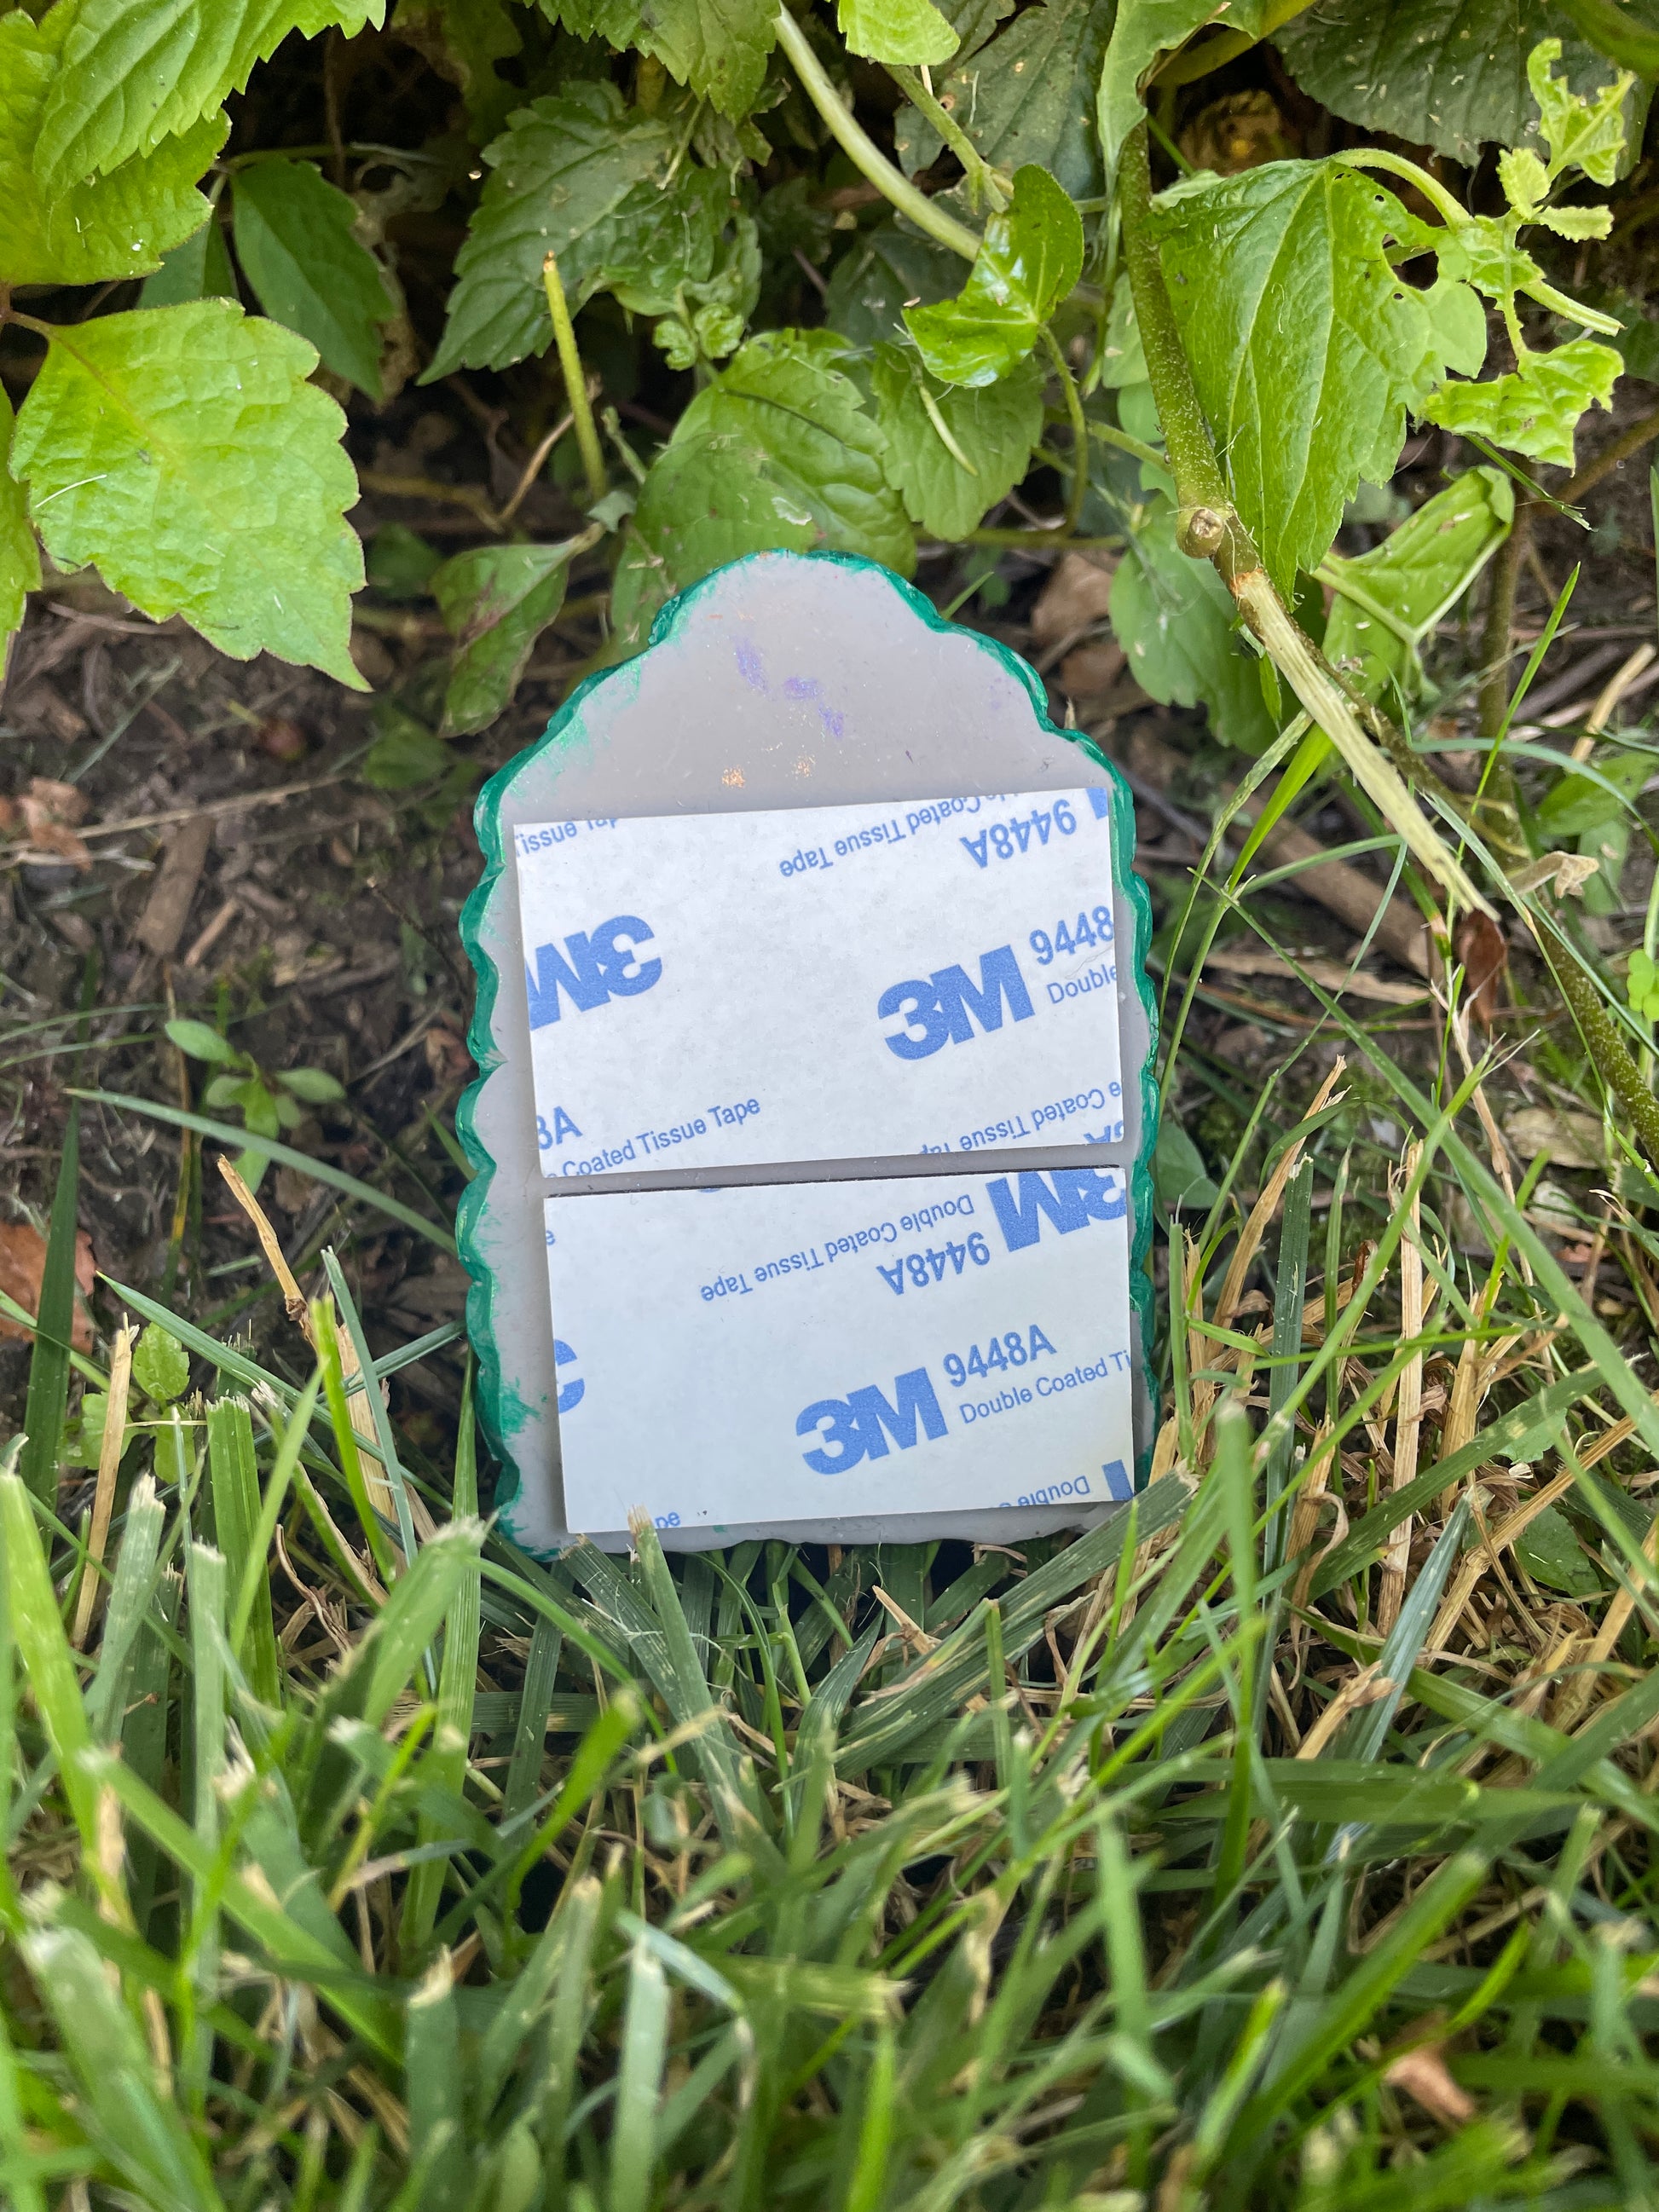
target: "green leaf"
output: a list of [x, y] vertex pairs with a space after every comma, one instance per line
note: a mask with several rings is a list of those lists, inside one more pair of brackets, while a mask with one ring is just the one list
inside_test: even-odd
[[141, 1390], [155, 1403], [165, 1406], [177, 1400], [188, 1389], [190, 1375], [188, 1358], [178, 1339], [160, 1324], [150, 1322], [140, 1334], [132, 1353], [131, 1376]]
[[1372, 701], [1384, 700], [1395, 681], [1409, 695], [1415, 695], [1422, 680], [1415, 646], [1455, 604], [1508, 532], [1515, 506], [1511, 479], [1494, 468], [1470, 470], [1419, 509], [1372, 551], [1354, 558], [1329, 555], [1320, 574], [1338, 585], [1322, 639], [1324, 653]]
[[901, 494], [912, 520], [934, 538], [961, 538], [1024, 477], [1042, 432], [1043, 376], [1036, 362], [1027, 358], [994, 385], [977, 389], [938, 385], [911, 353], [893, 344], [878, 348], [872, 377], [878, 420], [887, 445], [883, 464], [889, 481]]
[[216, 1111], [239, 1103], [245, 1079], [240, 1073], [222, 1073], [212, 1078], [204, 1089], [202, 1103]]
[[969, 386], [988, 386], [1029, 355], [1053, 309], [1070, 293], [1081, 271], [1084, 242], [1081, 222], [1069, 198], [1048, 171], [1030, 164], [1017, 171], [1010, 205], [987, 222], [980, 250], [957, 300], [905, 310], [905, 322], [929, 372], [942, 382]]
[[677, 149], [668, 123], [627, 108], [611, 83], [583, 82], [518, 111], [506, 132], [483, 150], [491, 171], [456, 262], [456, 279], [441, 343], [422, 380], [431, 381], [462, 367], [501, 368], [547, 349], [553, 337], [541, 274], [545, 254], [553, 251], [573, 313], [597, 287], [610, 237], [603, 222], [638, 185], [660, 179]]
[[519, 54], [524, 46], [520, 27], [501, 0], [399, 0], [394, 27], [398, 37], [417, 48], [438, 74], [455, 85], [461, 94], [473, 143], [485, 141], [499, 131], [522, 95], [517, 88], [501, 75], [495, 64]]
[[1420, 295], [1398, 281], [1386, 254], [1389, 240], [1413, 237], [1417, 226], [1390, 191], [1334, 164], [1276, 161], [1225, 179], [1199, 176], [1168, 191], [1152, 205], [1166, 275], [1202, 403], [1225, 457], [1234, 496], [1281, 593], [1288, 597], [1297, 568], [1311, 570], [1324, 555], [1360, 478], [1386, 483], [1402, 446], [1407, 411], [1443, 372], [1444, 335]]
[[1166, 1115], [1161, 1119], [1152, 1162], [1154, 1188], [1159, 1204], [1167, 1210], [1208, 1211], [1219, 1194], [1193, 1139], [1173, 1115]]
[[1626, 979], [1627, 999], [1633, 1010], [1644, 1018], [1650, 1021], [1659, 1017], [1659, 963], [1644, 950], [1638, 948], [1630, 953]]
[[0, 677], [4, 675], [10, 640], [22, 623], [28, 592], [39, 587], [41, 579], [38, 544], [28, 518], [25, 489], [9, 473], [6, 465], [10, 454], [14, 420], [9, 398], [0, 388]]
[[1540, 836], [1553, 848], [1620, 820], [1628, 821], [1651, 770], [1651, 756], [1644, 751], [1618, 751], [1595, 763], [1595, 775], [1578, 773], [1563, 775], [1537, 806], [1536, 819]]
[[358, 769], [363, 781], [376, 788], [395, 790], [416, 787], [449, 773], [456, 760], [449, 747], [413, 716], [389, 701], [376, 702], [374, 718], [378, 734]]
[[222, 225], [211, 219], [164, 256], [160, 270], [144, 283], [137, 304], [146, 308], [170, 306], [208, 297], [239, 298], [238, 289]]
[[1577, 167], [1595, 183], [1609, 186], [1616, 180], [1626, 142], [1624, 98], [1633, 80], [1623, 74], [1589, 99], [1576, 94], [1566, 80], [1555, 77], [1553, 64], [1562, 58], [1562, 40], [1553, 37], [1539, 42], [1528, 58], [1526, 76], [1539, 111], [1537, 128], [1551, 152], [1547, 173], [1552, 181], [1568, 168]]
[[538, 637], [562, 605], [570, 560], [580, 540], [550, 545], [519, 544], [483, 546], [459, 555], [435, 571], [431, 586], [446, 623], [458, 641], [445, 696], [442, 731], [447, 735], [483, 728], [507, 706]]
[[1261, 0], [1238, 0], [1221, 12], [1213, 0], [1121, 0], [1101, 67], [1097, 94], [1097, 124], [1109, 179], [1115, 173], [1123, 142], [1140, 121], [1144, 111], [1139, 89], [1141, 82], [1159, 55], [1178, 49], [1196, 31], [1218, 16], [1226, 27], [1254, 38], [1261, 36], [1267, 11]]
[[723, 372], [720, 382], [695, 396], [640, 489], [628, 585], [617, 579], [631, 637], [649, 620], [641, 587], [654, 576], [665, 597], [742, 554], [771, 549], [858, 552], [908, 574], [914, 564], [914, 539], [901, 501], [884, 477], [881, 433], [839, 362], [847, 349], [833, 332], [782, 331], [750, 339]]
[[295, 1097], [308, 1103], [334, 1103], [344, 1097], [346, 1092], [338, 1079], [324, 1070], [309, 1066], [276, 1073], [275, 1081]]
[[581, 241], [589, 289], [608, 289], [629, 313], [663, 319], [653, 337], [676, 370], [724, 357], [737, 347], [758, 297], [762, 274], [757, 228], [734, 198], [728, 178], [717, 171], [685, 166], [666, 190], [652, 182], [638, 186]]
[[242, 267], [266, 313], [313, 344], [325, 365], [376, 400], [381, 396], [380, 326], [395, 312], [379, 264], [356, 235], [356, 206], [308, 162], [270, 160], [256, 162], [239, 172], [233, 191], [235, 248]]
[[1329, 0], [1300, 14], [1274, 33], [1275, 41], [1298, 86], [1335, 113], [1369, 130], [1389, 132], [1473, 165], [1486, 141], [1516, 146], [1534, 125], [1527, 73], [1528, 55], [1537, 41], [1554, 33], [1569, 40], [1570, 70], [1576, 82], [1602, 83], [1609, 74], [1606, 62], [1574, 33], [1569, 10], [1547, 0]]
[[1514, 1540], [1515, 1553], [1528, 1575], [1548, 1588], [1579, 1597], [1596, 1593], [1601, 1587], [1600, 1578], [1585, 1554], [1567, 1518], [1555, 1507], [1546, 1507]]
[[1619, 0], [1563, 0], [1564, 10], [1581, 34], [1597, 52], [1650, 82], [1659, 77], [1659, 28], [1655, 27], [1650, 7], [1644, 22], [1633, 20], [1634, 11]]
[[386, 597], [401, 599], [416, 599], [428, 595], [433, 576], [445, 557], [420, 534], [398, 523], [385, 524], [368, 542], [366, 556], [366, 574], [368, 586]]
[[334, 26], [349, 34], [384, 21], [385, 0], [82, 0], [79, 7], [51, 11], [68, 17], [58, 75], [46, 101], [34, 164], [43, 189], [57, 191], [94, 172], [108, 173], [133, 154], [150, 151], [213, 113], [229, 93], [244, 89], [255, 62], [267, 58], [294, 28], [313, 37]]
[[1130, 673], [1152, 697], [1166, 703], [1206, 707], [1215, 737], [1251, 753], [1260, 752], [1278, 733], [1262, 694], [1256, 659], [1240, 641], [1231, 596], [1210, 562], [1189, 558], [1176, 544], [1174, 506], [1160, 494], [1131, 532], [1127, 550], [1115, 574], [1109, 604], [1111, 628], [1123, 648]]
[[59, 327], [18, 419], [13, 465], [28, 482], [31, 511], [51, 556], [66, 571], [95, 562], [106, 581], [158, 621], [178, 611], [222, 652], [243, 659], [264, 649], [286, 660], [318, 666], [355, 690], [368, 688], [349, 656], [349, 594], [362, 583], [362, 546], [342, 517], [357, 496], [354, 471], [338, 445], [345, 418], [335, 403], [307, 380], [317, 362], [310, 345], [279, 326], [217, 299]]
[[854, 346], [863, 349], [899, 336], [903, 330], [902, 312], [907, 305], [928, 304], [955, 296], [961, 279], [961, 258], [931, 240], [886, 221], [860, 234], [831, 270], [825, 300], [825, 322]]
[[739, 121], [750, 114], [760, 94], [775, 36], [774, 0], [650, 0], [640, 9], [641, 26], [635, 42], [665, 65], [675, 79], [712, 104], [720, 113]]
[[1610, 407], [1612, 388], [1623, 364], [1614, 349], [1586, 337], [1546, 353], [1528, 353], [1523, 368], [1484, 383], [1449, 382], [1421, 404], [1418, 410], [1425, 418], [1460, 434], [1474, 433], [1510, 450], [1571, 468], [1574, 462], [1574, 434], [1580, 417], [1594, 403]]
[[204, 1022], [187, 1018], [175, 1018], [164, 1024], [165, 1032], [172, 1042], [188, 1057], [225, 1066], [241, 1066], [244, 1056], [217, 1031]]
[[36, 177], [42, 121], [64, 80], [59, 49], [74, 43], [75, 9], [60, 4], [37, 26], [21, 8], [0, 15], [0, 203], [6, 213], [0, 232], [0, 281], [14, 283], [88, 283], [141, 275], [158, 265], [164, 252], [200, 229], [210, 210], [194, 187], [223, 143], [229, 122], [216, 107], [162, 144], [152, 156], [129, 158], [99, 177], [76, 172], [47, 183]]
[[[1033, 162], [1048, 169], [1073, 198], [1087, 198], [1102, 191], [1103, 173], [1092, 112], [1102, 60], [1113, 19], [1112, 0], [1043, 0], [1019, 13], [1001, 35], [933, 80], [936, 96], [947, 102], [987, 161], [1006, 173]], [[908, 106], [895, 118], [896, 144], [908, 174], [932, 164], [942, 143], [930, 123]]]
[[881, 63], [911, 66], [938, 65], [954, 56], [960, 42], [957, 33], [930, 0], [837, 0], [837, 19], [843, 39], [850, 52]]

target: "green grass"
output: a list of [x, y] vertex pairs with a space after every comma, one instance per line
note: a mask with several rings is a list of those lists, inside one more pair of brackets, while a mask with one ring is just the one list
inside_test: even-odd
[[[1511, 1188], [1482, 1118], [1504, 1095], [1454, 1022], [1404, 1070], [1383, 1015], [1362, 1026], [1326, 1001], [1346, 1066], [1290, 1054], [1256, 1094], [1193, 1046], [1165, 1077], [1185, 1122], [1224, 1128], [1232, 1161], [1207, 1218], [1176, 1234], [1164, 1350], [1166, 1417], [1148, 1487], [1090, 1534], [1004, 1548], [760, 1545], [668, 1562], [647, 1525], [626, 1560], [580, 1545], [551, 1566], [525, 1558], [482, 1515], [471, 1401], [441, 1468], [363, 1385], [453, 1344], [444, 1328], [376, 1361], [331, 1254], [288, 1374], [135, 1287], [108, 1291], [145, 1325], [123, 1415], [121, 1375], [70, 1352], [74, 1124], [54, 1204], [27, 1420], [0, 1473], [0, 2199], [5, 2205], [340, 2212], [1108, 2212], [1659, 2204], [1659, 1913], [1650, 1840], [1659, 1820], [1659, 1582], [1654, 1567], [1651, 1190], [1610, 1124], [1600, 1176]], [[58, 1517], [88, 1426], [80, 1392], [106, 1394], [104, 1505]], [[1587, 1066], [1540, 1030], [1534, 1082], [1562, 1103], [1594, 1092]], [[1166, 975], [1166, 1034], [1209, 988], [1198, 954]], [[1204, 941], [1255, 890], [1235, 884], [1205, 913]]]

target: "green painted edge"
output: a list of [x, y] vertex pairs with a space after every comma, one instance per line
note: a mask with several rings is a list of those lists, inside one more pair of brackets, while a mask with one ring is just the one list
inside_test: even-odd
[[[465, 1316], [478, 1370], [477, 1413], [489, 1441], [510, 1476], [497, 1492], [495, 1512], [505, 1532], [520, 1542], [512, 1510], [522, 1482], [508, 1438], [513, 1412], [501, 1376], [491, 1315], [492, 1272], [475, 1248], [496, 1164], [477, 1133], [473, 1114], [484, 1084], [503, 1060], [493, 1041], [493, 1015], [501, 979], [478, 935], [504, 869], [500, 809], [508, 787], [520, 771], [567, 739], [590, 696], [601, 686], [628, 676], [645, 654], [670, 641], [696, 600], [719, 580], [752, 562], [808, 561], [872, 574], [900, 596], [910, 611], [935, 632], [972, 641], [1021, 684], [1041, 730], [1075, 746], [1109, 775], [1114, 883], [1122, 886], [1131, 909], [1133, 975], [1148, 1024], [1148, 1051], [1140, 1070], [1142, 1142], [1131, 1169], [1136, 1229], [1130, 1257], [1130, 1292], [1140, 1322], [1144, 1372], [1156, 1428], [1160, 1400], [1153, 1363], [1154, 1289], [1150, 1263], [1154, 1210], [1151, 1162], [1158, 1131], [1160, 1097], [1156, 1072], [1159, 1026], [1158, 1005], [1146, 969], [1152, 921], [1148, 888], [1134, 870], [1135, 827], [1133, 795], [1119, 769], [1085, 734], [1053, 723], [1042, 681], [1022, 657], [999, 642], [945, 619], [923, 593], [885, 566], [857, 555], [773, 549], [723, 564], [670, 599], [656, 616], [642, 652], [586, 678], [552, 717], [541, 738], [504, 765], [481, 789], [473, 820], [485, 866], [459, 919], [460, 939], [478, 982], [467, 1043], [480, 1073], [459, 1102], [454, 1120], [458, 1136], [475, 1173], [457, 1210], [456, 1247], [471, 1278]], [[1151, 1447], [1137, 1455], [1136, 1487], [1144, 1487], [1150, 1470]]]

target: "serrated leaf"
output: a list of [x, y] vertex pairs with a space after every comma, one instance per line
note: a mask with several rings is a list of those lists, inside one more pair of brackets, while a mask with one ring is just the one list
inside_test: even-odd
[[168, 1405], [183, 1395], [190, 1384], [189, 1358], [179, 1341], [159, 1323], [150, 1322], [142, 1330], [132, 1352], [131, 1379], [151, 1401], [159, 1405]]
[[1179, 49], [1193, 33], [1212, 21], [1255, 39], [1263, 34], [1267, 9], [1258, 0], [1121, 0], [1102, 64], [1097, 92], [1097, 125], [1109, 179], [1114, 175], [1124, 141], [1140, 121], [1144, 111], [1139, 87], [1159, 55]]
[[882, 434], [839, 362], [847, 349], [831, 332], [783, 331], [751, 339], [724, 369], [719, 383], [696, 395], [641, 488], [623, 596], [631, 620], [726, 562], [764, 549], [860, 553], [908, 574], [914, 565], [914, 539], [901, 500], [884, 475]]
[[914, 66], [940, 64], [956, 54], [960, 40], [951, 23], [929, 0], [837, 0], [837, 19], [843, 39], [850, 52], [884, 64]]
[[1338, 583], [1322, 640], [1325, 654], [1369, 699], [1384, 702], [1395, 682], [1411, 694], [1420, 682], [1415, 645], [1455, 605], [1508, 533], [1515, 505], [1510, 477], [1492, 468], [1469, 471], [1422, 506], [1370, 552], [1353, 558], [1329, 555], [1320, 574]]
[[494, 720], [509, 702], [537, 639], [562, 605], [569, 564], [578, 540], [553, 545], [520, 544], [487, 546], [464, 552], [436, 569], [430, 586], [447, 625], [459, 641], [445, 696], [442, 731], [446, 736], [480, 729]]
[[933, 537], [951, 540], [963, 537], [1024, 477], [1042, 430], [1043, 374], [1030, 358], [991, 386], [974, 389], [935, 384], [913, 354], [893, 344], [878, 347], [872, 373], [877, 416], [886, 445], [883, 463], [889, 482], [901, 493], [912, 520]]
[[652, 336], [677, 370], [726, 357], [738, 344], [760, 293], [761, 264], [757, 225], [735, 203], [727, 178], [717, 172], [685, 165], [667, 190], [651, 182], [636, 187], [581, 243], [591, 289], [607, 289], [632, 313], [662, 319]]
[[1288, 597], [1297, 568], [1310, 570], [1324, 555], [1359, 480], [1387, 483], [1403, 443], [1407, 410], [1441, 375], [1439, 326], [1420, 295], [1398, 280], [1386, 254], [1389, 240], [1413, 235], [1413, 222], [1390, 191], [1335, 164], [1277, 161], [1228, 179], [1195, 178], [1152, 204], [1164, 268], [1202, 404], [1224, 454], [1235, 500], [1281, 593]]
[[1499, 182], [1512, 209], [1530, 218], [1548, 191], [1550, 182], [1548, 172], [1540, 157], [1529, 149], [1509, 149], [1499, 155], [1498, 165]]
[[233, 658], [246, 659], [261, 651], [324, 669], [355, 690], [366, 688], [349, 654], [350, 593], [362, 583], [362, 546], [343, 516], [357, 495], [355, 474], [339, 444], [345, 421], [336, 404], [307, 380], [317, 363], [313, 349], [291, 332], [217, 299], [155, 310], [137, 310], [58, 328], [16, 423], [13, 466], [27, 482], [31, 513], [52, 558], [66, 571], [94, 562], [107, 582], [156, 620], [177, 612]]
[[14, 419], [9, 396], [0, 388], [0, 677], [4, 675], [10, 641], [23, 620], [27, 593], [40, 586], [41, 579], [38, 544], [28, 517], [25, 489], [9, 472]]
[[1277, 734], [1277, 725], [1266, 708], [1255, 656], [1241, 643], [1231, 599], [1211, 562], [1188, 558], [1176, 544], [1174, 506], [1160, 494], [1136, 520], [1113, 580], [1109, 605], [1111, 628], [1123, 648], [1129, 672], [1152, 696], [1165, 703], [1206, 707], [1215, 736], [1249, 752], [1260, 752]]
[[979, 252], [957, 300], [906, 310], [904, 320], [930, 374], [947, 384], [986, 386], [1029, 356], [1044, 322], [1077, 283], [1085, 247], [1081, 222], [1069, 198], [1047, 170], [1029, 164], [1016, 172], [1010, 205], [987, 221]]
[[1512, 222], [1496, 217], [1477, 216], [1431, 234], [1439, 270], [1445, 279], [1473, 285], [1494, 301], [1508, 301], [1518, 290], [1541, 279], [1540, 265], [1516, 243]]
[[584, 82], [518, 111], [506, 132], [483, 149], [483, 159], [492, 170], [459, 253], [443, 338], [422, 381], [430, 381], [462, 367], [505, 367], [550, 346], [553, 334], [541, 276], [545, 254], [554, 252], [573, 313], [597, 286], [610, 236], [604, 222], [636, 186], [665, 173], [676, 149], [668, 123], [627, 108], [611, 83]]
[[955, 295], [961, 280], [961, 258], [941, 246], [888, 222], [860, 234], [831, 270], [825, 301], [825, 323], [854, 346], [864, 349], [902, 334], [903, 310], [910, 303], [929, 304]]
[[207, 297], [239, 298], [238, 289], [222, 225], [211, 220], [203, 224], [191, 236], [167, 252], [157, 272], [145, 281], [137, 304], [147, 308], [179, 304]]
[[326, 366], [376, 400], [381, 395], [380, 327], [394, 312], [379, 264], [355, 234], [356, 204], [308, 162], [274, 160], [255, 162], [238, 173], [234, 187], [234, 223], [237, 258], [267, 314], [310, 341]]
[[1588, 98], [1576, 94], [1566, 79], [1556, 77], [1553, 65], [1562, 58], [1562, 42], [1559, 37], [1541, 40], [1527, 57], [1527, 79], [1539, 111], [1537, 127], [1550, 150], [1549, 174], [1553, 179], [1570, 167], [1577, 167], [1595, 182], [1608, 186], [1616, 180], [1626, 138], [1623, 102], [1632, 80], [1623, 74]]
[[1424, 401], [1418, 410], [1425, 418], [1460, 434], [1474, 433], [1511, 451], [1571, 468], [1574, 462], [1574, 435], [1578, 421], [1592, 404], [1610, 405], [1612, 389], [1623, 365], [1617, 350], [1591, 339], [1582, 339], [1546, 353], [1529, 353], [1523, 368], [1482, 383], [1451, 382]]
[[81, 0], [68, 25], [60, 69], [46, 100], [35, 152], [35, 171], [44, 189], [60, 191], [76, 178], [111, 172], [134, 153], [148, 152], [213, 114], [228, 94], [244, 88], [255, 62], [267, 58], [295, 28], [312, 37], [334, 26], [350, 34], [372, 22], [378, 27], [384, 21], [385, 0]]
[[[1103, 189], [1103, 172], [1092, 111], [1102, 60], [1113, 19], [1113, 0], [1042, 0], [1022, 11], [998, 37], [933, 79], [935, 94], [963, 126], [987, 161], [1006, 173], [1033, 162], [1048, 170], [1074, 200], [1097, 195]], [[937, 158], [942, 143], [932, 125], [915, 109], [906, 106], [895, 119], [896, 145], [908, 174], [927, 167]]]
[[673, 76], [732, 120], [740, 121], [750, 113], [761, 91], [775, 37], [775, 9], [769, 0], [650, 0], [641, 7], [635, 43], [663, 64]]
[[165, 252], [200, 228], [210, 209], [195, 186], [223, 143], [229, 122], [220, 112], [197, 121], [152, 155], [126, 160], [101, 177], [72, 176], [46, 186], [36, 176], [41, 124], [64, 73], [58, 49], [72, 33], [74, 11], [60, 5], [37, 26], [21, 8], [0, 16], [0, 280], [11, 283], [88, 283], [143, 275], [157, 266]]
[[1612, 228], [1612, 211], [1608, 207], [1559, 206], [1539, 210], [1533, 219], [1559, 236], [1574, 240], [1606, 239]]
[[1297, 15], [1274, 33], [1274, 40], [1298, 86], [1335, 113], [1370, 130], [1390, 132], [1467, 163], [1475, 162], [1483, 143], [1517, 145], [1534, 123], [1534, 105], [1527, 79], [1528, 55], [1540, 40], [1553, 34], [1567, 39], [1571, 72], [1577, 82], [1601, 82], [1610, 74], [1606, 62], [1574, 33], [1569, 10], [1547, 0], [1329, 0]]

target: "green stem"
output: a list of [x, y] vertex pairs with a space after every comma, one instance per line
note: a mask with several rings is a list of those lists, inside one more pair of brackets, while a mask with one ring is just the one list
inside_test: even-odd
[[1402, 155], [1374, 146], [1340, 150], [1328, 157], [1331, 161], [1346, 167], [1386, 172], [1412, 183], [1440, 214], [1449, 228], [1466, 226], [1471, 219], [1462, 204], [1425, 169]]
[[1091, 434], [1102, 443], [1123, 452], [1146, 465], [1150, 465], [1167, 473], [1168, 463], [1166, 455], [1155, 447], [1140, 441], [1114, 425], [1094, 421], [1089, 425]]
[[1067, 502], [1065, 533], [1068, 538], [1077, 534], [1088, 489], [1088, 429], [1075, 380], [1052, 331], [1045, 325], [1041, 335], [1059, 377], [1073, 434], [1072, 483]]
[[1590, 1057], [1608, 1091], [1623, 1109], [1651, 1165], [1659, 1172], [1659, 1102], [1643, 1081], [1635, 1062], [1588, 974], [1566, 949], [1552, 944], [1541, 930], [1536, 937], [1562, 994], [1572, 1013]]
[[604, 497], [609, 488], [609, 480], [572, 321], [554, 252], [550, 250], [544, 259], [543, 270], [545, 293], [570, 409], [587, 483], [590, 503]]
[[962, 164], [969, 192], [976, 205], [982, 202], [994, 212], [1000, 212], [1008, 205], [1009, 194], [998, 180], [997, 174], [954, 118], [922, 81], [919, 71], [896, 64], [885, 64], [888, 73]]
[[794, 68], [805, 92], [856, 168], [892, 205], [936, 240], [971, 262], [976, 258], [981, 242], [974, 234], [939, 209], [881, 153], [841, 99], [804, 33], [786, 6], [780, 6], [774, 21], [778, 41]]

